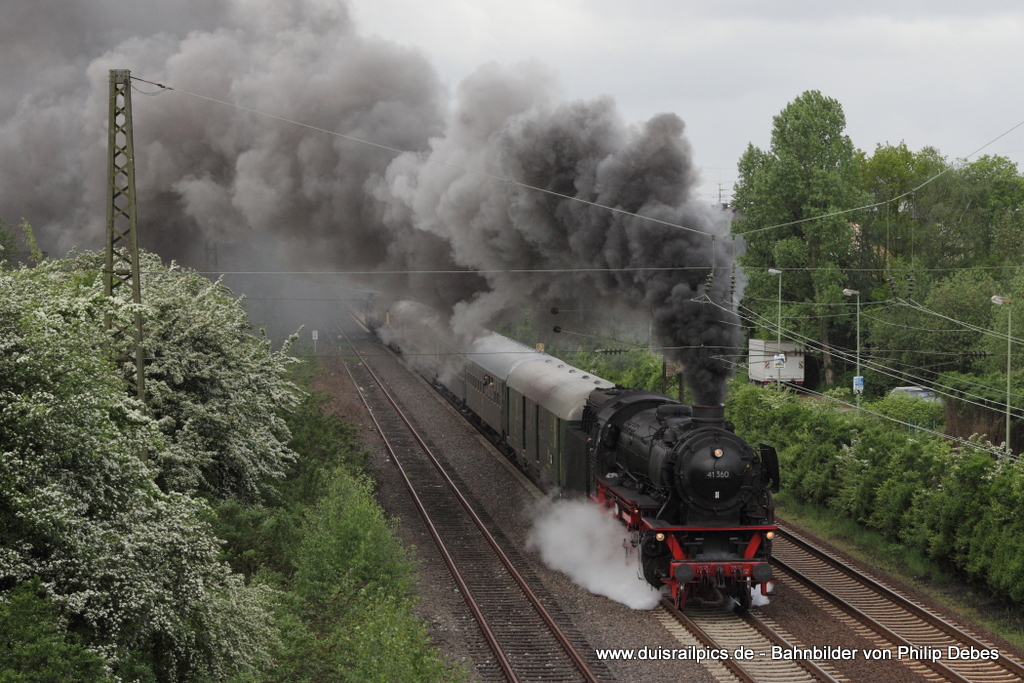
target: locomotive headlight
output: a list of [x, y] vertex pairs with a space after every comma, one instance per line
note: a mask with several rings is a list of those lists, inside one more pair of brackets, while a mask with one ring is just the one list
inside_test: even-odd
[[775, 538], [775, 532], [771, 531], [767, 531], [769, 532], [766, 532], [765, 537], [769, 540], [771, 540]]
[[717, 458], [723, 457], [724, 453], [723, 449], [719, 448], [715, 448], [713, 451], [713, 455]]
[[655, 536], [656, 540], [660, 542], [664, 541], [666, 536], [663, 532], [659, 532], [655, 534]]

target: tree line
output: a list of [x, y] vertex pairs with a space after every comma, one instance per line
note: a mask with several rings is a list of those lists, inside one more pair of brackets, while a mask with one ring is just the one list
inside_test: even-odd
[[[913, 151], [905, 144], [878, 144], [871, 153], [857, 149], [845, 131], [846, 119], [840, 102], [810, 90], [787, 105], [773, 120], [770, 146], [764, 151], [750, 144], [739, 161], [739, 180], [735, 189], [733, 233], [742, 236], [747, 250], [740, 260], [749, 280], [741, 306], [752, 336], [774, 340], [780, 316], [783, 337], [807, 344], [816, 361], [808, 380], [817, 388], [850, 387], [857, 344], [857, 298], [843, 291], [859, 292], [861, 358], [865, 365], [866, 393], [878, 397], [898, 385], [929, 385], [959, 400], [956, 409], [966, 432], [993, 421], [993, 414], [1005, 407], [1007, 366], [1010, 361], [1011, 401], [1018, 416], [1024, 407], [1024, 369], [1019, 342], [1024, 335], [1024, 180], [1012, 160], [987, 154], [970, 160], [949, 160], [932, 146]], [[1012, 300], [995, 306], [992, 296]], [[1013, 339], [1008, 359], [1007, 334]], [[1014, 439], [1017, 452], [1024, 446]]]

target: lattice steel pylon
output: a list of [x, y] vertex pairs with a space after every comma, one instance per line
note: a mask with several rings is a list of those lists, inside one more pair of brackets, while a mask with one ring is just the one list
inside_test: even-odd
[[[135, 165], [132, 122], [130, 71], [126, 69], [116, 69], [109, 72], [109, 100], [107, 198], [106, 259], [104, 273], [105, 296], [112, 298], [122, 297], [129, 293], [133, 304], [141, 304], [140, 262], [137, 235]], [[135, 358], [135, 388], [139, 400], [145, 403], [145, 382], [142, 337], [143, 330], [141, 313], [136, 311], [131, 324], [117, 325], [109, 316], [106, 321], [108, 330], [111, 334], [113, 354], [118, 361], [125, 362]]]

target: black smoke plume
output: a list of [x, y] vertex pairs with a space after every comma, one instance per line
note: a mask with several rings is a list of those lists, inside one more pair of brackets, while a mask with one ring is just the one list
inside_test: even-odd
[[721, 403], [730, 366], [726, 361], [736, 345], [738, 332], [729, 290], [736, 247], [729, 237], [729, 214], [694, 197], [698, 177], [679, 117], [663, 114], [636, 128], [624, 125], [611, 99], [555, 104], [547, 95], [543, 70], [533, 64], [510, 70], [491, 65], [479, 69], [460, 86], [458, 105], [442, 137], [432, 139], [429, 155], [404, 155], [393, 162], [375, 196], [388, 207], [383, 221], [392, 231], [408, 227], [442, 237], [458, 264], [485, 274], [487, 288], [451, 292], [457, 319], [484, 325], [510, 308], [559, 306], [606, 310], [600, 321], [631, 319], [644, 335], [651, 320], [658, 343], [685, 364], [687, 381], [699, 403]]
[[[459, 85], [453, 107], [434, 70], [418, 52], [358, 34], [344, 5], [326, 0], [170, 0], [156, 12], [125, 13], [111, 0], [82, 0], [69, 14], [57, 0], [7, 0], [0, 11], [0, 54], [11, 67], [1, 75], [6, 96], [0, 104], [0, 217], [29, 219], [50, 251], [102, 246], [108, 69], [129, 67], [134, 75], [180, 89], [146, 97], [160, 89], [142, 84], [133, 98], [142, 244], [194, 267], [246, 270], [270, 268], [373, 271], [373, 286], [454, 310], [456, 325], [488, 324], [526, 309], [586, 309], [591, 313], [579, 325], [645, 339], [650, 329], [669, 357], [682, 360], [697, 403], [720, 403], [739, 333], [731, 302], [743, 294], [731, 289], [737, 245], [729, 238], [729, 215], [695, 196], [698, 175], [680, 118], [664, 113], [636, 127], [625, 124], [610, 97], [567, 103], [558, 101], [554, 77], [542, 65], [482, 66]], [[183, 89], [407, 152], [402, 155], [183, 94]]]

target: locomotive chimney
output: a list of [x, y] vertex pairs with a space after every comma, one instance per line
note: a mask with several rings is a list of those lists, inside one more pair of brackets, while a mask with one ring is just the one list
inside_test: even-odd
[[725, 422], [725, 407], [720, 405], [712, 406], [704, 406], [694, 405], [692, 408], [692, 421], [700, 425], [715, 425], [722, 426]]

